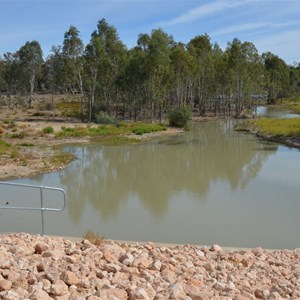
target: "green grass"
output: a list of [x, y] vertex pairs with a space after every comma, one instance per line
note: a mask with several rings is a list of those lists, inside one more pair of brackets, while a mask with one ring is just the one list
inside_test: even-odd
[[300, 137], [300, 118], [282, 119], [260, 118], [262, 119], [256, 120], [251, 120], [246, 122], [246, 127], [251, 129], [256, 130], [260, 133], [267, 135], [271, 135], [276, 137], [280, 137], [284, 136], [289, 137]]
[[5, 153], [10, 147], [10, 144], [9, 144], [4, 141], [0, 140], [0, 155]]
[[288, 107], [295, 113], [300, 114], [300, 101], [298, 104], [294, 103], [293, 104], [289, 104]]
[[292, 103], [296, 102], [300, 103], [300, 96], [294, 96], [287, 98], [283, 98], [282, 101], [284, 103]]
[[66, 153], [64, 152], [62, 153], [58, 153], [54, 155], [51, 159], [51, 162], [56, 166], [63, 166], [69, 163], [70, 162], [74, 159], [74, 155], [70, 153]]
[[167, 127], [165, 125], [159, 124], [141, 124], [139, 125], [138, 125], [132, 129], [132, 133], [136, 134], [137, 135], [142, 135], [146, 133], [156, 132], [159, 131], [163, 131], [167, 130]]
[[160, 131], [164, 131], [168, 128], [162, 124], [157, 124], [135, 123], [121, 123], [117, 126], [113, 125], [100, 125], [97, 127], [74, 127], [76, 128], [67, 127], [66, 129], [64, 126], [60, 132], [56, 133], [56, 137], [81, 137], [88, 136], [92, 137], [111, 136], [116, 136], [126, 134], [132, 134], [141, 135], [147, 133], [155, 132]]
[[44, 128], [43, 128], [42, 132], [46, 134], [50, 134], [54, 133], [54, 131], [53, 127], [49, 126]]

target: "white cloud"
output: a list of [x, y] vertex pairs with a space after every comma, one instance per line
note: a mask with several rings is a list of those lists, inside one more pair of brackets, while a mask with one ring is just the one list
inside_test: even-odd
[[251, 30], [260, 29], [267, 30], [282, 29], [286, 27], [291, 27], [296, 25], [300, 22], [290, 22], [275, 23], [269, 22], [256, 22], [243, 24], [239, 24], [232, 26], [227, 27], [213, 32], [212, 31], [211, 35], [220, 35], [234, 33], [246, 31]]
[[242, 0], [238, 1], [234, 0], [218, 0], [220, 1], [211, 2], [197, 7], [193, 9], [189, 10], [181, 15], [168, 21], [163, 22], [159, 25], [174, 25], [191, 22], [197, 19], [199, 19], [212, 14], [236, 7], [242, 6], [247, 4], [250, 3], [259, 1], [257, 0]]
[[220, 35], [234, 33], [239, 32], [256, 29], [268, 26], [271, 25], [267, 22], [258, 22], [254, 23], [240, 24], [234, 26], [230, 26], [213, 32], [212, 31], [211, 35]]
[[300, 29], [295, 30], [291, 30], [278, 33], [274, 33], [273, 35], [268, 34], [268, 35], [254, 41], [254, 42], [259, 52], [271, 51], [269, 50], [272, 49], [271, 52], [281, 57], [285, 58], [286, 63], [291, 64], [296, 61], [296, 62], [300, 62], [300, 47], [299, 43]]

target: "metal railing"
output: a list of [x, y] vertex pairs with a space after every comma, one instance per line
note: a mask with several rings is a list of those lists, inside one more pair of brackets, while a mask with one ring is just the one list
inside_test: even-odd
[[[44, 212], [46, 211], [55, 212], [59, 212], [63, 211], [66, 207], [66, 195], [65, 191], [61, 188], [50, 187], [46, 186], [42, 186], [26, 184], [8, 182], [4, 182], [0, 181], [0, 185], [3, 185], [15, 187], [22, 187], [26, 188], [39, 189], [40, 193], [40, 207], [20, 206], [12, 206], [8, 205], [9, 203], [10, 202], [6, 202], [6, 206], [0, 205], [0, 209], [24, 210], [32, 210], [37, 211], [37, 210], [41, 211], [42, 235], [43, 237], [44, 235], [45, 230], [44, 217]], [[44, 196], [43, 191], [45, 190], [50, 190], [59, 192], [63, 194], [63, 204], [61, 208], [58, 208], [44, 207]]]

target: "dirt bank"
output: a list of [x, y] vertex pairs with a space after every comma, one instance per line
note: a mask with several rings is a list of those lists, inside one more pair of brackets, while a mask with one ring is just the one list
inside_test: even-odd
[[131, 244], [115, 242], [108, 240], [100, 241], [98, 246], [87, 240], [76, 242], [57, 237], [44, 237], [23, 233], [0, 236], [0, 299], [30, 299], [34, 300], [47, 299], [87, 299], [91, 300], [104, 299], [146, 299], [195, 299], [234, 299], [238, 300], [251, 299], [299, 299], [300, 295], [300, 249], [290, 250], [271, 251], [260, 249], [227, 252], [217, 245], [208, 248], [188, 245], [172, 247], [158, 247], [153, 243], [148, 243], [141, 245], [137, 243]]
[[[61, 137], [57, 138], [55, 134], [44, 134], [43, 129], [48, 128], [52, 128], [55, 133], [59, 132], [64, 128], [87, 128], [96, 127], [99, 125], [84, 124], [80, 123], [64, 122], [63, 123], [47, 121], [32, 121], [28, 122], [22, 121], [15, 121], [6, 124], [2, 123], [0, 135], [1, 140], [9, 145], [7, 151], [1, 153], [1, 142], [0, 145], [0, 180], [28, 177], [43, 173], [52, 172], [63, 168], [69, 164], [74, 158], [71, 154], [63, 152], [60, 146], [68, 144], [77, 144], [94, 142], [94, 138], [89, 136], [79, 137]], [[174, 135], [182, 133], [183, 129], [169, 128], [165, 131], [156, 132], [140, 135], [125, 135], [130, 142], [142, 142], [163, 135]], [[109, 136], [104, 136], [102, 139], [109, 142]], [[98, 142], [101, 143], [101, 138], [98, 138]]]

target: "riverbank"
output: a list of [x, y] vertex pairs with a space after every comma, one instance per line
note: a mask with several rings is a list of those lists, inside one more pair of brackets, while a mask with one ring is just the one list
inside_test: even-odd
[[254, 134], [258, 137], [269, 141], [276, 142], [292, 147], [300, 148], [300, 118], [281, 119], [271, 118], [259, 118], [261, 119], [250, 120], [244, 121], [238, 124], [236, 128], [237, 131], [243, 131], [248, 132]]
[[[62, 145], [89, 143], [95, 142], [106, 145], [117, 145], [137, 143], [143, 142], [156, 137], [166, 135], [176, 135], [182, 133], [184, 129], [162, 126], [156, 129], [154, 124], [135, 124], [130, 130], [126, 128], [122, 130], [114, 126], [107, 125], [86, 124], [71, 122], [37, 121], [19, 121], [5, 120], [0, 123], [0, 180], [11, 179], [25, 177], [30, 177], [38, 174], [56, 171], [65, 167], [74, 159], [73, 155], [62, 150]], [[139, 130], [136, 135], [131, 131]], [[142, 133], [143, 130], [152, 132]]]
[[131, 299], [234, 299], [238, 300], [251, 299], [298, 299], [300, 295], [300, 286], [298, 282], [300, 274], [300, 249], [271, 251], [258, 248], [250, 250], [234, 251], [224, 251], [220, 246], [202, 247], [187, 245], [171, 247], [158, 247], [153, 243], [147, 243], [142, 245], [137, 243], [129, 244], [107, 240], [100, 241], [98, 245], [92, 244], [89, 240], [73, 241], [57, 237], [44, 237], [23, 233], [0, 236], [0, 299], [78, 299], [101, 300], [110, 299], [120, 300]]

